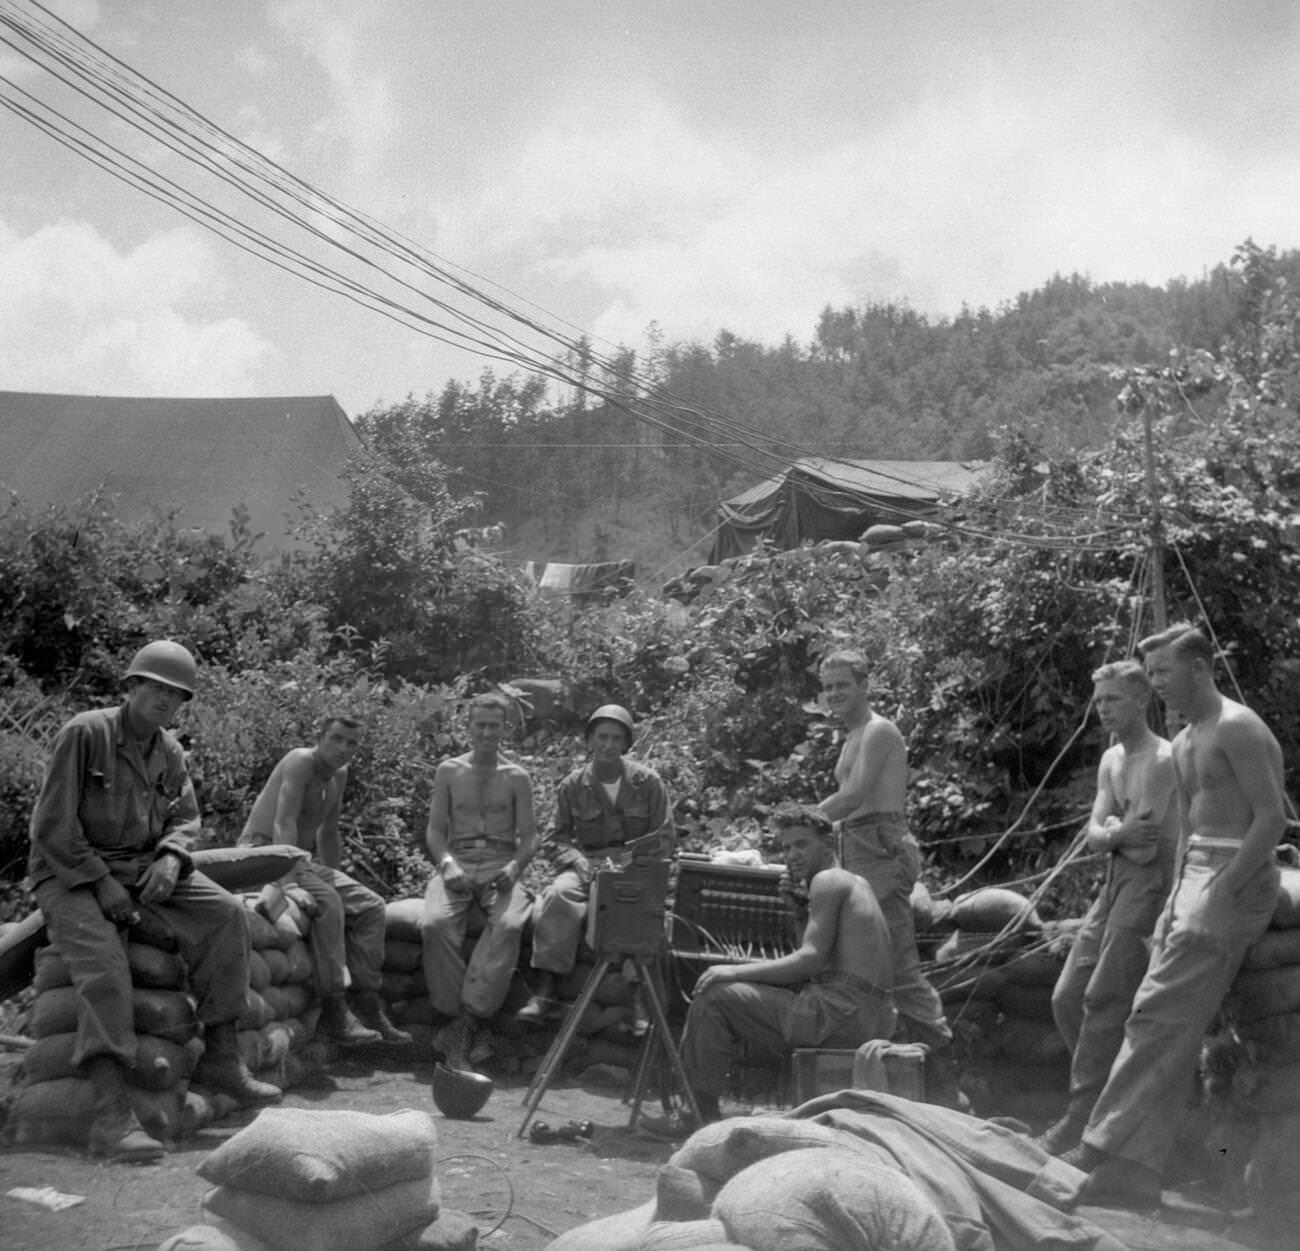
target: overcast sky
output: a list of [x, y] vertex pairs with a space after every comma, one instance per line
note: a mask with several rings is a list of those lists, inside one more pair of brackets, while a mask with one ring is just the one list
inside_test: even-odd
[[[1119, 3], [1040, 0], [634, 0], [62, 0], [49, 6], [103, 47], [308, 182], [577, 328], [642, 350], [652, 322], [668, 341], [711, 340], [720, 329], [769, 342], [809, 340], [821, 308], [900, 298], [932, 316], [1009, 300], [1059, 272], [1082, 271], [1098, 281], [1199, 277], [1247, 237], [1284, 249], [1300, 246], [1300, 7], [1291, 0], [1123, 0]], [[0, 389], [153, 395], [334, 394], [350, 414], [476, 376], [488, 361], [446, 348], [264, 265], [104, 174], [0, 108]], [[0, 46], [0, 71], [36, 95], [56, 98], [48, 77]], [[33, 9], [28, 0], [0, 0], [0, 12]]]

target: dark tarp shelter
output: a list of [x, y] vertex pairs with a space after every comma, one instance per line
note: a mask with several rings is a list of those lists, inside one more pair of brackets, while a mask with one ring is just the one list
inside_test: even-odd
[[761, 538], [769, 541], [779, 550], [794, 548], [806, 540], [858, 539], [870, 525], [924, 517], [937, 511], [942, 503], [965, 494], [986, 470], [985, 462], [858, 460], [802, 458], [781, 473], [720, 504], [719, 522], [710, 557], [710, 564], [751, 551]]
[[237, 506], [247, 509], [253, 531], [273, 547], [286, 547], [295, 513], [293, 497], [299, 491], [320, 512], [348, 503], [348, 488], [340, 473], [361, 441], [333, 396], [232, 398], [144, 398], [0, 392], [0, 491], [11, 491], [33, 506], [70, 503], [101, 487], [110, 496], [117, 515], [125, 521], [175, 511], [180, 525], [224, 533]]

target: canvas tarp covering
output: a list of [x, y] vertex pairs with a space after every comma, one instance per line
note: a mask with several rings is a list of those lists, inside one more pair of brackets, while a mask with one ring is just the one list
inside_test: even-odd
[[719, 523], [709, 563], [750, 552], [760, 539], [767, 539], [781, 550], [797, 547], [806, 540], [857, 539], [871, 524], [892, 523], [933, 513], [943, 502], [966, 493], [986, 469], [983, 462], [858, 460], [802, 458], [781, 473], [720, 504]]
[[631, 561], [619, 561], [579, 564], [529, 561], [525, 566], [525, 573], [542, 592], [579, 598], [591, 598], [609, 589], [623, 595], [630, 589], [635, 577], [635, 563]]
[[224, 533], [237, 506], [247, 508], [254, 532], [263, 532], [270, 546], [284, 546], [290, 528], [294, 494], [301, 489], [317, 510], [346, 504], [349, 490], [339, 473], [361, 441], [333, 396], [232, 398], [135, 398], [0, 392], [0, 491], [12, 491], [30, 505], [68, 504], [101, 487], [112, 499], [118, 516], [127, 521], [176, 510], [178, 524]]

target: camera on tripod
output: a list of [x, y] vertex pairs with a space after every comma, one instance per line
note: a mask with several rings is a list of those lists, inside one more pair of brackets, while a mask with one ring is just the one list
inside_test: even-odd
[[668, 836], [651, 834], [627, 844], [628, 858], [624, 866], [602, 868], [596, 872], [591, 889], [587, 923], [587, 944], [598, 957], [644, 957], [657, 955], [666, 943], [665, 923], [672, 843]]

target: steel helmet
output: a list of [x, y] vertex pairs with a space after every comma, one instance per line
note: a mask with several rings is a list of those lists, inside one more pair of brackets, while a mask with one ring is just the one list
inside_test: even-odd
[[634, 737], [634, 721], [628, 710], [618, 704], [607, 704], [599, 707], [588, 717], [585, 727], [585, 733], [588, 737], [597, 723], [603, 720], [612, 721], [620, 725], [625, 729], [627, 738], [627, 747], [630, 748]]
[[126, 673], [128, 679], [134, 677], [149, 678], [184, 691], [187, 699], [193, 697], [197, 683], [197, 665], [193, 655], [183, 646], [168, 639], [148, 643], [135, 654]]
[[454, 1069], [439, 1061], [435, 1067], [432, 1083], [432, 1093], [435, 1104], [444, 1115], [456, 1119], [469, 1119], [476, 1115], [486, 1103], [494, 1088], [494, 1082], [490, 1077], [472, 1070]]

